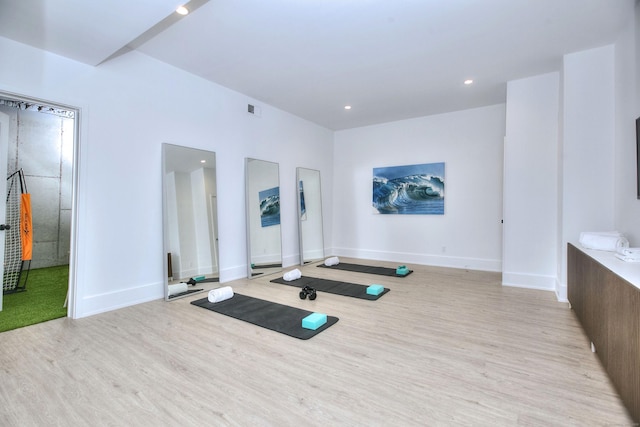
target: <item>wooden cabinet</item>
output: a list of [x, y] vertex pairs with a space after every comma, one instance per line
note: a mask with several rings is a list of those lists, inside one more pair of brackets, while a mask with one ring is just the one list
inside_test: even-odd
[[567, 274], [568, 298], [582, 326], [593, 345], [602, 364], [635, 422], [640, 422], [640, 289], [635, 286], [595, 259], [573, 245], [568, 243], [568, 266]]

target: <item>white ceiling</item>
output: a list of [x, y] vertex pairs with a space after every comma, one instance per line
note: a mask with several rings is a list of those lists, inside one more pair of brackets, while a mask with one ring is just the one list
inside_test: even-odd
[[[133, 49], [247, 95], [249, 101], [264, 102], [331, 129], [337, 130], [505, 102], [506, 81], [560, 69], [561, 55], [611, 43], [634, 12], [634, 0], [191, 0], [192, 14], [182, 18], [173, 12], [180, 0], [0, 0], [0, 35], [95, 66], [113, 57]], [[475, 79], [473, 86], [462, 85], [466, 78]], [[350, 111], [343, 110], [347, 103], [353, 107]]]

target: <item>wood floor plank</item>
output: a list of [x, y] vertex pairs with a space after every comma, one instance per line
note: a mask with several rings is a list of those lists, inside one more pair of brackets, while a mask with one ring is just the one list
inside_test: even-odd
[[[299, 300], [297, 288], [270, 283], [271, 276], [225, 283], [239, 293], [340, 317], [339, 323], [305, 342], [191, 305], [190, 301], [207, 295], [201, 294], [169, 302], [156, 301], [76, 320], [60, 319], [0, 334], [0, 426], [79, 425], [108, 426], [151, 425], [182, 426], [395, 425], [588, 426], [633, 425], [571, 310], [550, 292], [502, 287], [498, 273], [410, 265], [415, 273], [403, 279], [316, 268], [314, 264], [300, 267], [304, 275], [363, 284], [380, 283], [392, 290], [375, 302], [319, 292], [316, 301]], [[344, 258], [348, 262], [396, 267], [389, 263]]]

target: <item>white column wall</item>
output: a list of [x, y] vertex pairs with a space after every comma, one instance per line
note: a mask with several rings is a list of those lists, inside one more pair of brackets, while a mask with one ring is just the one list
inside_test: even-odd
[[627, 236], [632, 246], [640, 247], [640, 201], [637, 196], [638, 186], [637, 182], [636, 137], [635, 121], [640, 115], [640, 97], [637, 92], [640, 86], [638, 82], [640, 66], [640, 31], [636, 31], [640, 26], [640, 7], [636, 7], [636, 13], [630, 17], [630, 23], [617, 41], [615, 47], [615, 61], [616, 79], [615, 94], [616, 98], [615, 159], [615, 196], [616, 200], [615, 215], [616, 228]]
[[504, 176], [503, 279], [503, 285], [517, 286], [550, 290], [555, 289], [557, 264], [556, 246], [558, 222], [558, 153], [559, 73], [556, 72], [509, 82], [507, 86], [506, 130], [504, 149]]
[[566, 243], [578, 241], [581, 231], [604, 231], [616, 229], [614, 215], [615, 201], [615, 166], [614, 162], [615, 118], [615, 87], [614, 44], [603, 47], [566, 55], [563, 62], [563, 118], [562, 237], [563, 256], [561, 265], [562, 271], [559, 275], [562, 279], [557, 291], [559, 299], [566, 300]]

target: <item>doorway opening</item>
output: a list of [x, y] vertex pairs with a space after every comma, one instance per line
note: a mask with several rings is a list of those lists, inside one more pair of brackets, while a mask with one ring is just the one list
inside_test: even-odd
[[[51, 102], [0, 92], [0, 113], [5, 118], [0, 123], [0, 159], [3, 164], [0, 170], [6, 176], [0, 176], [0, 194], [4, 194], [0, 206], [4, 219], [7, 211], [6, 198], [10, 187], [5, 179], [20, 171], [31, 202], [32, 232], [32, 246], [30, 265], [27, 274], [21, 274], [21, 282], [13, 289], [3, 283], [3, 294], [0, 298], [0, 332], [60, 317], [73, 316], [75, 309], [75, 227], [79, 109]], [[9, 242], [9, 234], [0, 232], [0, 239], [6, 245], [0, 256], [5, 261], [6, 246]]]

